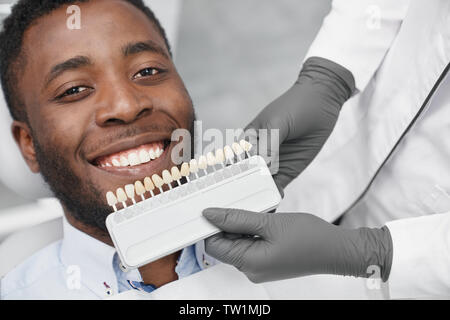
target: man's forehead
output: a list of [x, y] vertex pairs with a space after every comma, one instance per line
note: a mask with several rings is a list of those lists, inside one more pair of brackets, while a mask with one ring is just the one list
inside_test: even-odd
[[55, 10], [49, 14], [37, 20], [35, 24], [26, 31], [24, 38], [24, 48], [27, 53], [27, 58], [33, 59], [40, 65], [49, 68], [51, 64], [76, 56], [83, 55], [95, 57], [97, 55], [120, 54], [123, 47], [134, 40], [150, 40], [167, 51], [164, 40], [153, 23], [143, 12], [131, 4], [121, 0], [92, 0], [85, 3], [77, 3], [80, 8], [80, 29], [69, 29], [67, 22], [71, 14], [66, 12], [69, 5], [65, 5]]

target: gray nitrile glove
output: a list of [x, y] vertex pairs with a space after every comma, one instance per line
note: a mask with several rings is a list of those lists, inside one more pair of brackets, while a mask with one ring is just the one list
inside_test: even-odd
[[370, 229], [371, 228], [346, 229], [329, 223], [313, 215], [302, 213], [257, 213], [234, 209], [209, 208], [203, 212], [204, 217], [216, 226], [224, 231], [207, 239], [205, 243], [206, 253], [225, 263], [233, 265], [239, 270], [245, 273], [252, 282], [258, 283], [316, 274], [325, 274], [346, 275], [358, 277], [369, 277], [378, 267], [378, 274], [385, 282], [388, 278], [392, 261], [392, 240], [387, 227]]
[[[272, 162], [271, 171], [278, 186], [284, 189], [289, 182], [299, 175], [314, 158], [320, 150], [331, 133], [337, 120], [341, 107], [351, 96], [355, 89], [355, 81], [350, 71], [332, 61], [318, 57], [311, 57], [305, 61], [297, 81], [289, 90], [270, 104], [246, 127], [246, 131], [253, 128], [259, 133], [258, 129], [279, 129], [279, 148], [279, 170], [276, 174], [276, 156], [278, 150], [271, 150], [271, 143], [268, 142], [268, 153]], [[249, 138], [255, 143], [259, 135], [248, 134]], [[267, 151], [258, 150], [261, 155]]]

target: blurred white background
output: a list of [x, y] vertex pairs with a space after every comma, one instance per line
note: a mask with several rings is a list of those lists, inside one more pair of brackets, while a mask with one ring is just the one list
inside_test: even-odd
[[[146, 0], [155, 11], [169, 35], [170, 40], [175, 48], [175, 61], [179, 71], [194, 101], [198, 119], [203, 121], [204, 129], [213, 127], [219, 129], [243, 127], [264, 107], [289, 87], [295, 81], [303, 58], [309, 45], [320, 27], [323, 18], [330, 9], [330, 0], [230, 0], [226, 1], [214, 0]], [[49, 194], [37, 176], [16, 173], [17, 169], [26, 170], [22, 160], [5, 146], [14, 147], [10, 138], [5, 139], [5, 135], [9, 135], [9, 124], [4, 111], [0, 113], [0, 136], [0, 145], [0, 156], [4, 164], [0, 172], [0, 242], [8, 233], [40, 221], [36, 215], [20, 215], [24, 208], [32, 208], [36, 205], [35, 196]], [[8, 11], [5, 4], [14, 2], [0, 0], [0, 12]], [[14, 222], [7, 227], [5, 221]], [[0, 13], [0, 19], [4, 18], [6, 14]], [[0, 101], [0, 107], [5, 108], [4, 103]]]

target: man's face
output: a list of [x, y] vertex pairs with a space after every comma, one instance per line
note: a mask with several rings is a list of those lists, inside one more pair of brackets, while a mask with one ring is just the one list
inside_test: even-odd
[[[162, 38], [152, 23], [141, 11], [130, 4], [119, 0], [97, 0], [78, 4], [81, 9], [81, 30], [69, 30], [66, 25], [67, 18], [66, 5], [41, 18], [26, 32], [23, 47], [26, 54], [26, 64], [19, 78], [18, 88], [27, 111], [33, 146], [27, 149], [22, 143], [21, 148], [32, 170], [41, 172], [65, 207], [80, 221], [105, 230], [104, 223], [107, 214], [112, 211], [106, 204], [105, 194], [118, 188], [169, 168], [173, 165], [170, 154], [173, 145], [170, 141], [172, 131], [178, 128], [191, 129], [194, 113], [190, 98], [177, 72]], [[141, 151], [153, 150], [155, 159], [143, 164], [135, 164], [133, 153], [140, 159]], [[133, 166], [128, 165], [124, 159], [132, 161]], [[158, 155], [158, 148], [165, 151]]]

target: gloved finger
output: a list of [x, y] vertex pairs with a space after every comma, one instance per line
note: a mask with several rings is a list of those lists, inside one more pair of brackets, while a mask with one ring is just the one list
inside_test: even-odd
[[203, 211], [203, 216], [213, 224], [225, 232], [238, 234], [257, 235], [266, 238], [270, 234], [265, 230], [268, 222], [268, 216], [264, 213], [259, 213], [236, 209], [224, 208], [208, 208]]
[[245, 237], [241, 237], [233, 240], [225, 238], [223, 233], [220, 233], [205, 239], [205, 250], [207, 254], [225, 263], [230, 264], [235, 266], [240, 270], [245, 261], [245, 255], [248, 248], [252, 245], [255, 240]]
[[231, 240], [235, 240], [241, 238], [245, 238], [249, 236], [247, 235], [238, 234], [232, 233], [222, 232], [222, 236], [227, 239]]
[[282, 112], [280, 114], [280, 107], [284, 102], [284, 97], [279, 97], [270, 104], [265, 108], [246, 126], [246, 130], [249, 128], [253, 128], [257, 130], [259, 137], [260, 129], [264, 129], [269, 130], [268, 132], [270, 135], [270, 130], [274, 129], [278, 130], [279, 137], [280, 139], [280, 143], [286, 140], [288, 137], [290, 129], [289, 126], [289, 122], [290, 118], [285, 116], [287, 115]]

